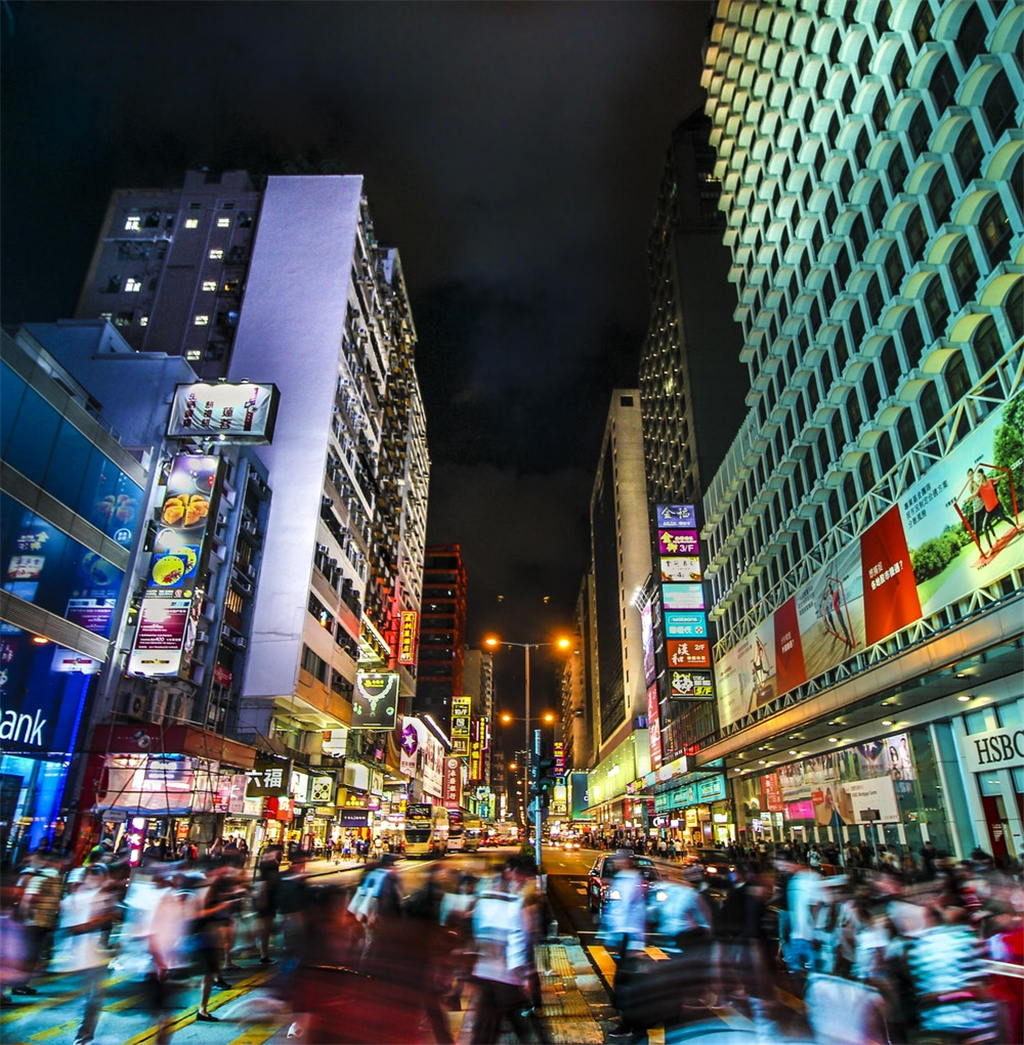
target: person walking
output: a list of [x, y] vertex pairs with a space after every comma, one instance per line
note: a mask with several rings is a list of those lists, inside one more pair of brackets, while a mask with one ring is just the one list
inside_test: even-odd
[[606, 901], [601, 913], [601, 938], [605, 940], [617, 963], [612, 1001], [619, 1012], [619, 1021], [610, 1033], [610, 1037], [634, 1039], [643, 1031], [638, 1015], [628, 1001], [642, 975], [636, 964], [646, 945], [647, 905], [646, 884], [631, 853], [621, 853], [615, 860], [616, 871], [611, 880], [608, 894], [618, 898]]
[[104, 937], [109, 930], [115, 914], [115, 893], [108, 869], [104, 863], [93, 862], [86, 868], [75, 869], [69, 877], [70, 889], [62, 901], [58, 930], [62, 938], [52, 964], [54, 972], [83, 974], [79, 993], [85, 1000], [83, 1017], [74, 1038], [74, 1045], [91, 1045], [102, 1009], [103, 989], [110, 953], [105, 946]]

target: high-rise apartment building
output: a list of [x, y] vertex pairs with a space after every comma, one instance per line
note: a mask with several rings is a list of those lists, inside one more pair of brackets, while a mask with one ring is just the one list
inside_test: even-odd
[[427, 546], [425, 553], [423, 575], [423, 592], [417, 689], [414, 710], [416, 714], [430, 715], [450, 737], [452, 697], [463, 696], [465, 673], [465, 645], [467, 602], [467, 577], [459, 544]]
[[1021, 724], [1022, 554], [1024, 249], [1021, 20], [1019, 6], [995, 2], [763, 4], [722, 1], [713, 25], [703, 77], [732, 268], [749, 377], [746, 418], [704, 498], [704, 530], [718, 639], [714, 657], [720, 732], [696, 754], [697, 764], [727, 773], [731, 800], [711, 804], [710, 813], [734, 814], [739, 832], [896, 845], [917, 854], [926, 838], [960, 857], [979, 844], [999, 859], [1023, 852], [1021, 757], [988, 758]]
[[[255, 599], [246, 671], [230, 732], [268, 754], [292, 761], [292, 786], [264, 794], [280, 800], [281, 822], [314, 840], [330, 828], [322, 812], [335, 804], [387, 811], [390, 789], [402, 789], [396, 733], [381, 734], [411, 706], [416, 667], [400, 654], [401, 625], [420, 609], [429, 468], [424, 412], [414, 365], [415, 332], [397, 251], [378, 244], [360, 176], [270, 177], [259, 191], [243, 171], [216, 177], [190, 171], [180, 191], [123, 190], [114, 194], [79, 304], [79, 314], [107, 313], [135, 347], [183, 355], [202, 377], [273, 383], [281, 394], [276, 431], [271, 444], [258, 450], [276, 495], [262, 541], [263, 569]], [[359, 684], [366, 675], [385, 688], [387, 699]]]
[[[590, 812], [602, 824], [633, 820], [625, 806], [627, 785], [651, 770], [647, 723], [647, 689], [650, 664], [645, 664], [641, 617], [634, 600], [652, 573], [644, 466], [644, 452], [639, 389], [613, 390], [590, 505], [593, 586], [592, 623], [585, 655], [593, 658], [589, 716], [594, 728], [594, 760], [590, 775]], [[563, 681], [563, 708], [566, 685]]]

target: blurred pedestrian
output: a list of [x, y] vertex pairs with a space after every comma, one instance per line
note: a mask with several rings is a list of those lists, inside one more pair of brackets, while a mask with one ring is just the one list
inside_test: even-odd
[[528, 1028], [522, 1012], [530, 1007], [524, 986], [529, 964], [529, 933], [521, 894], [512, 868], [507, 863], [498, 876], [484, 884], [478, 892], [473, 912], [472, 925], [476, 957], [472, 975], [475, 993], [472, 1009], [471, 1045], [491, 1045], [499, 1040], [503, 1026], [507, 1021], [519, 1042], [528, 1041]]
[[58, 924], [64, 887], [63, 858], [57, 853], [50, 851], [36, 851], [18, 882], [20, 894], [16, 911], [17, 920], [23, 925], [27, 947], [28, 976], [11, 990], [13, 995], [35, 995], [38, 991], [30, 985], [30, 980], [44, 969], [51, 953], [54, 933]]
[[192, 930], [197, 938], [196, 943], [203, 975], [197, 1021], [216, 1022], [219, 1018], [210, 1013], [208, 1006], [212, 988], [229, 989], [231, 985], [222, 977], [226, 934], [229, 929], [241, 898], [241, 892], [231, 867], [223, 865], [210, 872], [199, 910], [192, 924]]
[[609, 898], [605, 901], [601, 914], [601, 937], [612, 952], [617, 964], [613, 1003], [619, 1012], [619, 1021], [610, 1033], [613, 1038], [633, 1038], [643, 1029], [626, 1015], [627, 1007], [626, 996], [638, 974], [635, 964], [637, 957], [643, 954], [646, 944], [647, 905], [646, 884], [631, 853], [619, 853], [615, 860], [616, 871], [609, 886]]
[[270, 946], [278, 910], [279, 889], [281, 876], [280, 869], [281, 850], [275, 847], [267, 850], [262, 854], [256, 872], [256, 878], [253, 888], [253, 899], [252, 903], [256, 921], [260, 964], [269, 964], [272, 960], [270, 956]]
[[104, 942], [115, 915], [115, 891], [107, 868], [102, 862], [94, 861], [80, 875], [75, 874], [69, 890], [62, 902], [58, 930], [60, 937], [52, 966], [55, 972], [82, 974], [80, 994], [86, 1000], [83, 1017], [74, 1039], [74, 1045], [89, 1045], [93, 1040], [102, 1007], [103, 987], [110, 955]]

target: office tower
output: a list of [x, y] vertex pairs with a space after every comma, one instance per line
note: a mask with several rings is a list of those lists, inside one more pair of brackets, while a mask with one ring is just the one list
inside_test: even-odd
[[639, 389], [618, 389], [613, 391], [595, 478], [590, 509], [593, 596], [592, 641], [588, 651], [594, 658], [593, 675], [596, 686], [591, 695], [594, 729], [594, 764], [590, 774], [590, 812], [600, 822], [617, 823], [633, 819], [626, 805], [626, 786], [651, 770], [647, 728], [647, 686], [640, 614], [632, 600], [651, 574], [651, 563]]
[[747, 416], [704, 498], [708, 567], [719, 634], [714, 661], [721, 732], [696, 755], [701, 767], [723, 759], [741, 832], [896, 845], [916, 855], [926, 838], [960, 858], [978, 844], [999, 859], [1022, 852], [1020, 761], [987, 758], [1020, 725], [1022, 582], [1022, 270], [1021, 12], [1018, 5], [981, 1], [968, 3], [718, 4], [703, 75], [722, 196], [750, 385]]
[[[360, 176], [272, 177], [257, 191], [245, 172], [228, 172], [219, 178], [189, 171], [183, 189], [164, 192], [130, 190], [115, 192], [79, 307], [79, 315], [104, 307], [105, 293], [141, 295], [126, 336], [141, 349], [182, 353], [203, 377], [272, 383], [281, 395], [274, 441], [257, 451], [267, 468], [275, 502], [262, 538], [263, 568], [255, 598], [246, 670], [231, 734], [259, 749], [275, 785], [249, 792], [272, 803], [264, 840], [277, 841], [288, 830], [315, 844], [338, 825], [332, 807], [348, 805], [368, 818], [372, 805], [387, 813], [393, 793], [402, 789], [397, 739], [390, 731], [414, 693], [415, 616], [419, 610], [429, 468], [424, 412], [414, 365], [415, 333], [398, 253], [378, 243]], [[140, 259], [149, 265], [137, 279], [130, 264]]]
[[[726, 217], [719, 208], [721, 184], [715, 172], [716, 154], [710, 143], [712, 122], [702, 111], [694, 111], [676, 126], [668, 149], [648, 245], [648, 272], [651, 313], [641, 358], [639, 379], [643, 417], [648, 501], [652, 511], [652, 553], [659, 559], [654, 510], [657, 505], [691, 505], [699, 514], [702, 494], [725, 454], [743, 416], [747, 374], [741, 359], [742, 333], [726, 305], [731, 255], [722, 241]], [[679, 667], [670, 657], [677, 649], [666, 636], [661, 581], [672, 581], [655, 575], [637, 602], [651, 631], [657, 690], [652, 696], [651, 716], [665, 761], [670, 763], [714, 732], [716, 722], [713, 701], [682, 699], [673, 694], [672, 671]], [[710, 658], [697, 657], [699, 671], [710, 671]]]
[[416, 714], [431, 716], [450, 737], [452, 697], [463, 695], [465, 664], [465, 638], [467, 603], [467, 578], [459, 544], [427, 546], [424, 561], [422, 611], [420, 633], [420, 649], [416, 698], [413, 706]]

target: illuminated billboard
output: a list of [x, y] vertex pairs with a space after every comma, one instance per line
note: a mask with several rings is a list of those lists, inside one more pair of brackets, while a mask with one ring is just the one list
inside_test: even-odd
[[416, 663], [416, 652], [418, 632], [418, 613], [414, 611], [401, 611], [399, 625], [398, 663], [404, 665], [411, 665]]
[[1024, 532], [1019, 513], [1019, 499], [1024, 473], [1024, 395], [1018, 393], [898, 496], [896, 503], [829, 562], [767, 619], [718, 658], [715, 667], [722, 726], [731, 724], [767, 702], [834, 667], [865, 648], [1003, 578], [1020, 563], [1024, 545]]
[[194, 590], [204, 568], [212, 523], [216, 520], [220, 489], [221, 459], [215, 456], [182, 454], [174, 458], [167, 481], [164, 500], [158, 511], [159, 527], [155, 536], [145, 592], [140, 609], [135, 641], [128, 662], [128, 674], [140, 676], [182, 676], [190, 668], [202, 598]]
[[272, 440], [279, 403], [279, 391], [273, 384], [219, 382], [214, 384], [198, 383], [176, 386], [170, 412], [167, 434], [170, 438], [210, 437], [221, 441], [269, 444]]
[[373, 672], [357, 671], [353, 697], [352, 729], [390, 730], [395, 727], [397, 720], [399, 689], [399, 676], [397, 672]]
[[451, 712], [451, 755], [463, 757], [468, 757], [470, 752], [471, 720], [471, 698], [467, 696], [452, 697]]

